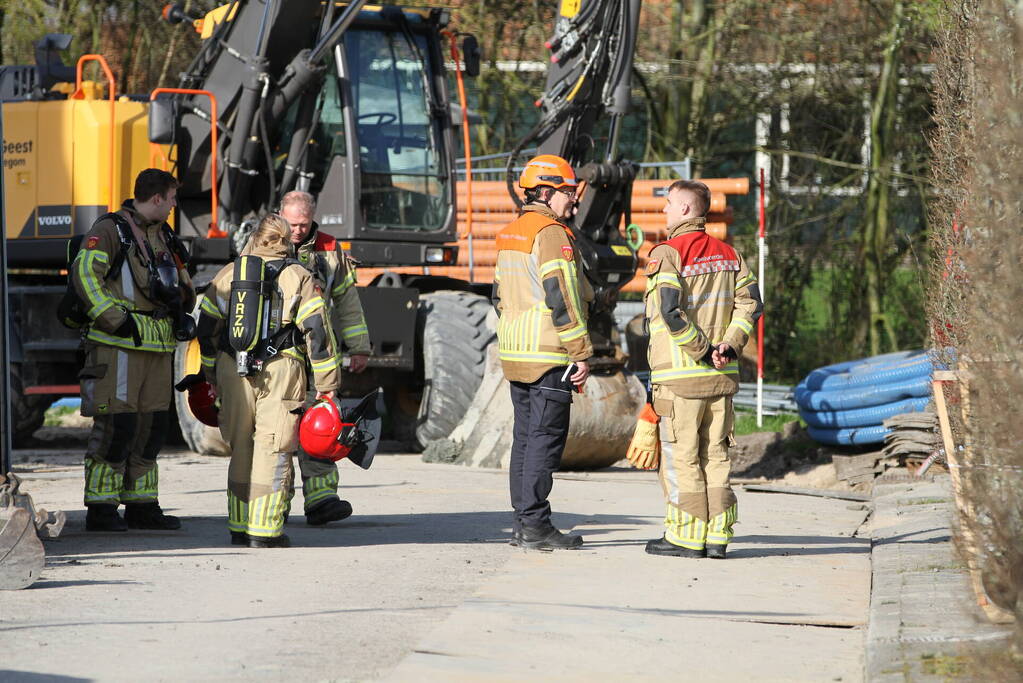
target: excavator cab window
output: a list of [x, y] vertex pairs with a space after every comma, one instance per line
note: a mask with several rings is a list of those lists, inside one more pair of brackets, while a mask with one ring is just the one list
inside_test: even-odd
[[[316, 105], [317, 113], [313, 130], [302, 166], [309, 174], [308, 192], [318, 195], [323, 189], [329, 166], [334, 156], [347, 156], [347, 146], [344, 117], [344, 108], [336, 73], [332, 67], [319, 92]], [[288, 111], [281, 125], [281, 131], [275, 155], [276, 165], [275, 171], [279, 180], [283, 177], [287, 148], [295, 127], [295, 119], [299, 105], [297, 101]]]
[[356, 29], [344, 35], [345, 58], [352, 97], [361, 173], [361, 206], [365, 223], [369, 228], [431, 231], [443, 228], [448, 212], [447, 185], [450, 180], [441, 144], [442, 136], [434, 113], [436, 97], [430, 90], [433, 70], [426, 36], [405, 31]]

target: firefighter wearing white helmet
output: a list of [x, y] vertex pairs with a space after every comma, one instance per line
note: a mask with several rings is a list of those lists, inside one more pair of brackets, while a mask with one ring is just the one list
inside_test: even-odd
[[521, 215], [497, 235], [498, 254], [493, 299], [499, 317], [498, 328], [499, 353], [505, 377], [509, 380], [514, 411], [513, 441], [510, 466], [510, 492], [514, 516], [513, 544], [532, 549], [577, 548], [584, 542], [580, 536], [563, 534], [551, 523], [551, 508], [548, 498], [552, 488], [554, 470], [559, 466], [567, 437], [573, 389], [581, 390], [589, 374], [588, 360], [593, 352], [587, 329], [587, 306], [594, 294], [582, 271], [570, 229], [564, 223], [574, 212], [578, 182], [570, 164], [556, 155], [540, 155], [528, 161], [518, 184], [526, 192]]
[[306, 394], [306, 358], [311, 366], [316, 389], [322, 397], [332, 398], [339, 383], [338, 357], [322, 294], [308, 270], [292, 257], [289, 223], [276, 214], [265, 217], [251, 240], [252, 250], [224, 268], [215, 277], [200, 304], [198, 335], [203, 372], [221, 398], [219, 417], [221, 433], [232, 449], [228, 477], [228, 524], [233, 544], [255, 547], [287, 547], [290, 543], [283, 530], [287, 501], [294, 477], [292, 458], [298, 447], [298, 427]]

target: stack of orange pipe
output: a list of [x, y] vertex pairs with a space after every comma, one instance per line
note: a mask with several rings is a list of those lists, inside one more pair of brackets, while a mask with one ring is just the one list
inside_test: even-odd
[[[505, 181], [475, 182], [473, 186], [473, 254], [474, 258], [473, 279], [477, 282], [492, 283], [497, 254], [494, 241], [498, 232], [518, 216], [518, 212], [508, 195]], [[653, 246], [666, 238], [666, 227], [662, 210], [665, 204], [664, 193], [671, 181], [657, 180], [641, 180], [635, 182], [633, 187], [631, 220], [643, 231], [645, 239], [639, 250], [639, 262], [636, 274], [622, 291], [642, 292], [645, 286], [642, 274], [646, 264], [646, 258]], [[727, 204], [727, 195], [743, 195], [749, 192], [749, 181], [745, 178], [701, 179], [711, 190], [711, 205], [706, 228], [710, 234], [721, 239], [728, 239], [728, 226], [733, 220], [733, 211]], [[465, 232], [465, 184], [458, 183], [458, 206], [459, 252], [456, 266], [429, 268], [430, 275], [441, 275], [464, 280], [469, 280], [468, 242]], [[359, 284], [366, 285], [386, 269], [378, 268], [359, 268], [358, 273]], [[423, 274], [423, 267], [386, 268], [392, 272], [407, 274]]]

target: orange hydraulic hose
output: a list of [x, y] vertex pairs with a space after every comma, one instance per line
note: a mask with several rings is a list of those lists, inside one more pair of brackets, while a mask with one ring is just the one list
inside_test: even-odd
[[463, 77], [457, 44], [457, 34], [450, 31], [444, 31], [441, 33], [449, 38], [451, 55], [454, 61], [460, 104], [462, 112], [462, 124], [464, 155], [466, 174], [466, 237], [468, 241], [469, 253], [469, 281], [473, 282], [473, 260], [472, 221], [473, 223], [471, 145], [467, 105]]
[[210, 115], [211, 119], [211, 222], [208, 229], [207, 238], [222, 238], [227, 237], [227, 233], [219, 229], [218, 212], [217, 160], [218, 142], [218, 131], [217, 127], [218, 115], [216, 96], [208, 90], [173, 88], [157, 88], [151, 92], [150, 101], [155, 100], [159, 94], [165, 93], [174, 94], [199, 95], [209, 97], [211, 105]]
[[168, 170], [168, 162], [167, 158], [163, 153], [159, 145], [150, 142], [150, 149], [149, 166], [155, 168], [157, 165], [157, 158], [160, 158], [160, 168], [165, 171]]
[[115, 104], [116, 82], [113, 74], [106, 60], [102, 55], [94, 54], [86, 54], [81, 56], [77, 63], [76, 70], [76, 91], [71, 95], [71, 99], [84, 99], [82, 88], [83, 67], [86, 62], [93, 61], [98, 62], [108, 82], [109, 124], [110, 143], [109, 148], [109, 160], [110, 168], [108, 209], [111, 213], [117, 209], [115, 202], [115, 170], [114, 166], [115, 154]]

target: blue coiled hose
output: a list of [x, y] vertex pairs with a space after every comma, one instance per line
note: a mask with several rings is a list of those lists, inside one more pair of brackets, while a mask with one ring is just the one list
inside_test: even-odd
[[926, 351], [913, 351], [890, 354], [832, 365], [812, 371], [799, 385], [812, 391], [823, 390], [843, 390], [850, 387], [892, 383], [898, 381], [929, 374], [933, 366], [931, 356]]
[[935, 364], [930, 353], [917, 350], [892, 353], [875, 357], [838, 363], [814, 370], [796, 387], [795, 396], [800, 415], [808, 425], [811, 437], [822, 443], [836, 445], [862, 445], [882, 442], [887, 431], [882, 425], [883, 420], [899, 414], [925, 410], [931, 395], [930, 376]]
[[888, 432], [888, 428], [878, 425], [868, 427], [833, 429], [828, 429], [808, 427], [808, 433], [816, 442], [832, 445], [865, 445], [883, 442], [885, 434]]
[[825, 390], [811, 391], [802, 384], [795, 389], [795, 399], [800, 407], [813, 411], [822, 410], [837, 411], [881, 405], [909, 398], [931, 396], [930, 374], [928, 372], [912, 378], [887, 384], [874, 384], [863, 386], [855, 386], [842, 390]]
[[827, 410], [815, 411], [800, 409], [799, 414], [809, 426], [825, 428], [863, 427], [881, 424], [886, 419], [904, 413], [924, 411], [930, 400], [930, 396], [918, 398], [911, 398], [880, 405], [848, 410], [834, 411]]

